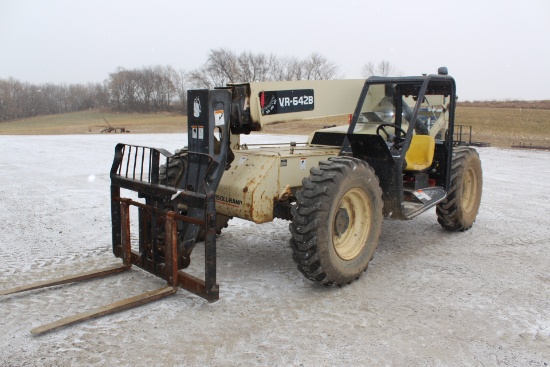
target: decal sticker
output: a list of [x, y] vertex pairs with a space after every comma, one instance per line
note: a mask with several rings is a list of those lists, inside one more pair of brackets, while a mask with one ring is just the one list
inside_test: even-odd
[[314, 93], [313, 89], [302, 89], [298, 90], [265, 91], [263, 91], [259, 94], [262, 115], [270, 115], [284, 113], [288, 113], [304, 111], [310, 111], [314, 109]]
[[281, 159], [280, 166], [282, 167], [286, 167], [287, 165], [287, 159]]
[[414, 191], [414, 193], [417, 198], [421, 200], [427, 200], [427, 201], [431, 200], [431, 197], [422, 190], [418, 190]]
[[192, 137], [193, 139], [197, 139], [198, 131], [198, 126], [192, 126]]
[[200, 116], [201, 112], [201, 106], [199, 96], [196, 96], [194, 100], [193, 109], [193, 116], [197, 118]]
[[[262, 115], [276, 114], [276, 106], [277, 104], [275, 96], [272, 96], [270, 101], [269, 101], [266, 106], [263, 102], [262, 105]], [[261, 95], [264, 96], [264, 94]]]
[[218, 110], [214, 111], [214, 121], [216, 126], [224, 125], [224, 110]]
[[300, 158], [300, 169], [302, 170], [306, 170], [307, 166], [307, 163], [306, 158]]
[[220, 195], [216, 195], [216, 202], [222, 203], [225, 204], [236, 207], [242, 205], [242, 200], [236, 199], [233, 198]]
[[204, 128], [203, 126], [199, 126], [198, 129], [198, 138], [199, 140], [203, 140], [204, 136]]

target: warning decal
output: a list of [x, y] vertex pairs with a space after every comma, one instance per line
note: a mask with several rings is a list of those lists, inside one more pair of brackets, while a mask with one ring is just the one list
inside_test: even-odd
[[300, 158], [300, 169], [302, 170], [306, 170], [307, 168], [307, 162], [306, 158]]
[[214, 117], [215, 125], [218, 126], [223, 126], [224, 124], [224, 110], [218, 110], [214, 111]]

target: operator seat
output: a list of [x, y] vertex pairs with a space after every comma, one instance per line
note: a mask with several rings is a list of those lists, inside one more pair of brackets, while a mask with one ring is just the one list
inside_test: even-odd
[[410, 145], [405, 157], [406, 166], [404, 171], [421, 171], [427, 169], [432, 165], [435, 149], [435, 141], [433, 137], [428, 135], [413, 135]]

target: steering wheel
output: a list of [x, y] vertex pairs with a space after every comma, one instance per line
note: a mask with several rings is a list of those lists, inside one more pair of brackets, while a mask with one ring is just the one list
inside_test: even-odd
[[392, 127], [398, 130], [398, 135], [395, 136], [393, 140], [394, 146], [394, 148], [399, 149], [400, 147], [401, 142], [399, 140], [401, 134], [404, 138], [406, 135], [406, 131], [400, 127], [394, 124], [390, 123], [383, 123], [378, 126], [376, 130], [376, 134], [380, 136], [381, 136], [380, 132], [383, 131], [385, 134], [387, 139], [392, 135], [386, 131], [385, 127]]

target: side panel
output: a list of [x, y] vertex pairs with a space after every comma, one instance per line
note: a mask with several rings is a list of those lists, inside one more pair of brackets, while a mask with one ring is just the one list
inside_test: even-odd
[[216, 208], [217, 212], [223, 214], [248, 220], [258, 223], [270, 222], [273, 218], [273, 205], [274, 201], [278, 196], [278, 157], [274, 156], [265, 156], [245, 154], [239, 152], [235, 152], [235, 159], [232, 164], [230, 169], [225, 172], [221, 182], [216, 193]]
[[292, 189], [301, 187], [303, 177], [309, 176], [310, 168], [318, 166], [319, 161], [338, 155], [340, 149], [313, 149], [308, 147], [296, 148], [281, 147], [266, 149], [262, 148], [239, 151], [235, 151], [235, 157], [230, 169], [225, 172], [216, 194], [216, 211], [222, 214], [252, 221], [256, 223], [263, 223], [273, 221], [274, 202], [280, 200], [286, 200]]

